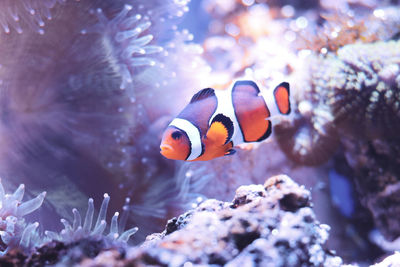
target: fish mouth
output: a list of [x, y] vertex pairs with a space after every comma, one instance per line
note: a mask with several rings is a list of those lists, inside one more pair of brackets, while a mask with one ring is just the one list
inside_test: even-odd
[[162, 144], [160, 147], [160, 151], [161, 149], [160, 153], [165, 156], [166, 156], [166, 154], [170, 153], [174, 150], [173, 147], [167, 144]]

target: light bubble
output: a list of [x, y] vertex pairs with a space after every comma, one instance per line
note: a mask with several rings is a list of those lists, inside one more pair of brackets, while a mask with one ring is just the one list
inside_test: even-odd
[[225, 30], [228, 34], [232, 36], [236, 36], [240, 34], [240, 30], [238, 26], [232, 23], [230, 23], [225, 26]]
[[301, 49], [298, 53], [298, 56], [303, 59], [306, 58], [312, 54], [311, 50], [307, 49], [303, 49], [302, 51]]
[[185, 262], [183, 266], [186, 267], [191, 267], [194, 265], [190, 262]]
[[308, 22], [307, 18], [303, 17], [305, 16], [301, 16], [297, 18], [296, 21], [296, 26], [301, 29], [303, 29], [307, 27], [308, 26]]
[[296, 34], [292, 31], [288, 31], [284, 33], [284, 39], [289, 42], [292, 42], [296, 40]]
[[295, 8], [294, 10], [293, 6], [289, 5], [286, 5], [282, 7], [281, 12], [284, 17], [293, 17], [295, 13]]
[[247, 6], [250, 6], [254, 4], [255, 2], [255, 0], [242, 0], [242, 3]]
[[373, 15], [378, 18], [383, 18], [385, 17], [385, 13], [383, 9], [377, 9], [373, 11]]

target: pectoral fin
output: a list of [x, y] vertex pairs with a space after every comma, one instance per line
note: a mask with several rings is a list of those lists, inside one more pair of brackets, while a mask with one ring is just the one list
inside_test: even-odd
[[217, 145], [221, 145], [221, 146], [225, 145], [231, 140], [233, 133], [233, 122], [227, 117], [222, 114], [217, 114], [212, 121], [208, 131], [207, 132], [206, 137], [211, 140]]

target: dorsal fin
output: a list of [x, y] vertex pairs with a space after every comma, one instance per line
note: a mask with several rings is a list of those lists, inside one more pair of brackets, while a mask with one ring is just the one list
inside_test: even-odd
[[252, 94], [257, 95], [260, 93], [260, 89], [259, 88], [255, 82], [250, 80], [243, 80], [241, 81], [236, 81], [233, 87], [232, 91], [239, 91], [246, 92]]
[[231, 140], [233, 133], [233, 131], [234, 129], [232, 120], [228, 117], [227, 117], [222, 114], [217, 114], [213, 119], [211, 125], [212, 127], [213, 123], [218, 122], [222, 123], [222, 124], [225, 128], [227, 132], [227, 136], [225, 141], [224, 144], [226, 144]]
[[205, 88], [196, 93], [192, 98], [190, 102], [191, 103], [193, 103], [207, 98], [215, 95], [214, 89], [210, 88]]

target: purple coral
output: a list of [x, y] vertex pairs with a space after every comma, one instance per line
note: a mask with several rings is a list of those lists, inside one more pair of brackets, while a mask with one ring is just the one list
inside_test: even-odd
[[37, 197], [26, 202], [22, 202], [23, 197], [24, 195], [25, 187], [22, 183], [12, 194], [6, 194], [0, 181], [0, 229], [1, 247], [3, 251], [0, 254], [5, 254], [9, 250], [17, 247], [25, 251], [29, 251], [35, 246], [39, 245], [40, 238], [36, 230], [39, 225], [39, 222], [31, 223], [25, 222], [24, 216], [31, 213], [39, 208], [42, 204], [46, 194], [46, 192], [41, 193]]

